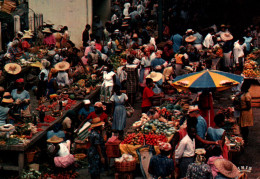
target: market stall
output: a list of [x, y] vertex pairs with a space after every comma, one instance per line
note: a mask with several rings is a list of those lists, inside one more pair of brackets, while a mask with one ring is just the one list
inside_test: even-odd
[[[5, 163], [1, 163], [0, 165], [2, 169], [7, 170], [13, 170], [18, 171], [20, 175], [24, 167], [25, 161], [25, 155], [26, 153], [34, 144], [45, 136], [48, 130], [50, 130], [56, 123], [61, 122], [64, 118], [64, 114], [66, 114], [66, 111], [70, 109], [76, 111], [80, 109], [83, 105], [81, 101], [74, 101], [70, 108], [64, 108], [64, 109], [60, 115], [54, 116], [51, 115], [53, 111], [47, 111], [44, 118], [44, 121], [38, 121], [41, 122], [34, 126], [35, 127], [37, 126], [36, 130], [37, 130], [35, 134], [30, 133], [29, 135], [23, 135], [23, 133], [17, 133], [17, 135], [11, 135], [6, 138], [6, 137], [1, 138], [0, 149], [1, 153], [4, 153], [5, 151], [14, 153], [13, 154], [13, 155], [17, 155], [18, 153], [17, 162], [18, 160], [18, 165], [8, 165]], [[90, 92], [90, 94], [84, 97], [90, 99], [94, 99], [99, 93], [100, 87], [97, 87], [95, 90]], [[15, 125], [17, 129], [21, 129], [29, 125], [34, 125], [30, 123], [29, 124], [21, 123]], [[9, 141], [11, 140], [12, 142]]]

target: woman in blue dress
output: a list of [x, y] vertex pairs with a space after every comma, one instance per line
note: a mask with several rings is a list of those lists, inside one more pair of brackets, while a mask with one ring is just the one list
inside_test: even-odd
[[126, 125], [126, 111], [125, 104], [128, 99], [127, 95], [125, 93], [121, 93], [120, 91], [120, 87], [117, 85], [115, 85], [114, 90], [115, 92], [112, 96], [110, 100], [113, 102], [114, 106], [113, 121], [112, 126], [112, 130], [120, 132], [119, 133], [119, 139], [122, 139], [123, 137], [123, 131]]

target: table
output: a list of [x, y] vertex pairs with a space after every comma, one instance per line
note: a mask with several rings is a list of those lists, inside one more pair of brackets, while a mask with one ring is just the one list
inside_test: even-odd
[[[13, 153], [18, 153], [18, 166], [10, 165], [4, 163], [0, 163], [0, 169], [7, 170], [11, 170], [18, 171], [20, 176], [22, 173], [22, 171], [24, 167], [25, 160], [25, 154], [27, 150], [43, 137], [46, 135], [47, 131], [49, 131], [54, 125], [55, 124], [62, 121], [64, 118], [67, 111], [64, 111], [63, 115], [59, 117], [57, 117], [57, 119], [51, 123], [47, 123], [50, 125], [48, 126], [42, 126], [43, 131], [38, 132], [34, 135], [32, 137], [30, 140], [30, 142], [26, 144], [16, 145], [9, 145], [11, 146], [5, 145], [0, 145], [0, 152], [3, 151], [9, 151]], [[92, 91], [90, 94], [85, 96], [85, 98], [90, 99], [90, 100], [95, 98], [95, 96], [99, 94], [100, 88], [101, 87], [97, 87], [96, 90]], [[77, 103], [69, 110], [73, 110], [77, 111], [83, 106], [83, 102], [81, 101], [77, 101]]]

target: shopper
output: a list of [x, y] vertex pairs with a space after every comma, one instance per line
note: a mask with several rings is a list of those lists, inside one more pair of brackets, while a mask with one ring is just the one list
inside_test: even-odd
[[100, 173], [104, 170], [102, 169], [106, 169], [107, 165], [107, 159], [104, 140], [102, 136], [103, 126], [105, 123], [98, 118], [94, 118], [91, 123], [92, 123], [91, 127], [92, 129], [89, 135], [89, 140], [91, 144], [91, 146], [88, 150], [88, 172], [90, 173], [91, 177], [91, 179], [99, 179], [100, 177]]
[[118, 131], [119, 133], [119, 139], [121, 140], [123, 139], [123, 135], [124, 131], [123, 131], [126, 125], [126, 112], [125, 103], [127, 102], [128, 98], [126, 94], [120, 92], [120, 86], [116, 85], [114, 88], [114, 93], [110, 99], [113, 103], [114, 108], [113, 109], [113, 117], [112, 130]]

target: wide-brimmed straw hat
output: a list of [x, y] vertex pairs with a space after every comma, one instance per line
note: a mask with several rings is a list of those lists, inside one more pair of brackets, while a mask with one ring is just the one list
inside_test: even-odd
[[186, 43], [187, 42], [193, 42], [198, 38], [192, 35], [191, 35], [185, 38]]
[[49, 143], [59, 143], [63, 141], [63, 140], [64, 139], [59, 137], [55, 135], [53, 136], [49, 139], [46, 141]]
[[238, 168], [231, 162], [225, 159], [216, 159], [214, 162], [215, 167], [219, 170], [220, 173], [229, 178], [234, 178], [238, 176], [239, 176], [240, 172]]
[[233, 39], [233, 36], [228, 32], [223, 32], [225, 33], [221, 33], [220, 36], [223, 41], [228, 41]]
[[51, 33], [53, 32], [49, 29], [51, 28], [44, 28], [46, 29], [42, 30], [42, 32], [47, 33]]
[[67, 62], [64, 61], [60, 62], [55, 65], [55, 69], [59, 71], [64, 71], [69, 69], [70, 68], [70, 64]]
[[97, 117], [93, 119], [91, 123], [92, 123], [91, 128], [93, 128], [104, 125], [106, 123], [102, 121], [101, 122], [100, 117]]
[[29, 39], [33, 37], [29, 34], [29, 33], [25, 33], [22, 38], [23, 39]]
[[12, 98], [11, 94], [9, 93], [11, 92], [5, 92], [3, 95], [3, 97], [2, 102], [7, 103], [13, 103], [14, 101]]
[[83, 99], [83, 103], [86, 105], [87, 104], [91, 104], [91, 101], [89, 99], [85, 99], [84, 101]]
[[152, 71], [149, 75], [148, 74], [146, 78], [150, 78], [155, 82], [160, 81], [158, 80], [162, 79], [163, 75], [161, 73]]
[[9, 63], [5, 65], [4, 68], [7, 73], [15, 75], [21, 72], [21, 66], [19, 64], [15, 63]]

